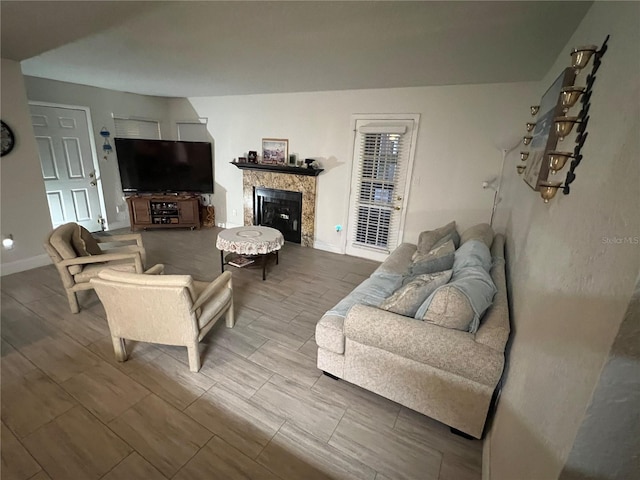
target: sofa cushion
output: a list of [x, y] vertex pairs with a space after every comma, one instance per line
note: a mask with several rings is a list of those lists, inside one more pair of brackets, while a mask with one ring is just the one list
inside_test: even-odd
[[467, 242], [471, 240], [481, 240], [490, 250], [495, 234], [495, 233], [490, 225], [486, 223], [482, 223], [471, 227], [464, 231], [460, 237], [460, 245], [463, 245]]
[[417, 249], [413, 258], [414, 259], [421, 254], [425, 254], [432, 250], [443, 238], [445, 241], [452, 240], [457, 248], [459, 244], [460, 239], [456, 229], [456, 224], [454, 220], [446, 225], [434, 230], [421, 232], [418, 239]]
[[80, 225], [74, 230], [71, 240], [72, 245], [78, 256], [87, 256], [98, 255], [103, 253], [96, 240], [87, 229]]
[[373, 275], [367, 279], [358, 286], [348, 295], [330, 310], [325, 314], [345, 317], [350, 308], [356, 304], [368, 305], [377, 307], [390, 295], [401, 286], [403, 278], [401, 275], [385, 274], [381, 275]]
[[[396, 354], [400, 357], [393, 365], [399, 370], [388, 373], [392, 375], [404, 375], [407, 381], [418, 382], [420, 377], [419, 369], [406, 364], [402, 359], [409, 359], [491, 387], [491, 391], [501, 376], [504, 358], [502, 352], [498, 352], [484, 345], [476, 343], [471, 333], [444, 328], [413, 319], [407, 318], [371, 307], [356, 305], [349, 313], [344, 322], [347, 356], [351, 354], [349, 347], [356, 343], [372, 347]], [[374, 374], [380, 364], [375, 363], [370, 366], [370, 374]], [[407, 368], [397, 368], [403, 362]], [[351, 381], [347, 374], [344, 379]], [[455, 404], [455, 398], [450, 400]]]
[[416, 250], [416, 246], [409, 243], [403, 243], [396, 248], [395, 248], [387, 258], [375, 271], [372, 275], [374, 276], [397, 275], [408, 275], [412, 262], [412, 257]]
[[453, 266], [454, 274], [464, 268], [478, 266], [482, 267], [485, 271], [490, 272], [492, 264], [492, 258], [491, 253], [487, 247], [486, 244], [479, 240], [469, 240], [458, 248], [455, 252]]
[[448, 270], [435, 273], [424, 274], [413, 277], [405, 284], [397, 290], [380, 304], [379, 308], [405, 316], [414, 317], [418, 309], [424, 301], [437, 288], [447, 283], [450, 279], [452, 274], [452, 270]]
[[420, 307], [416, 313], [415, 318], [424, 320], [437, 325], [475, 333], [479, 326], [481, 317], [491, 304], [497, 290], [488, 272], [481, 266], [470, 266], [454, 272], [451, 282], [437, 289]]
[[493, 257], [493, 263], [491, 271], [491, 276], [498, 291], [494, 297], [491, 307], [485, 312], [480, 326], [475, 336], [475, 340], [480, 343], [484, 344], [500, 352], [504, 351], [510, 333], [509, 312], [505, 272], [504, 245], [505, 238], [502, 234], [497, 234], [494, 239], [491, 249]]
[[454, 261], [455, 248], [453, 240], [449, 240], [443, 243], [440, 243], [431, 250], [425, 254], [420, 253], [415, 257], [410, 270], [412, 276], [443, 271], [452, 268]]

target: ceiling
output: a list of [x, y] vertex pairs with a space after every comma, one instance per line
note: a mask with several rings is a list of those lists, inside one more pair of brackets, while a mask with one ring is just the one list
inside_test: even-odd
[[1, 1], [1, 57], [22, 61], [23, 74], [135, 93], [174, 97], [214, 96], [222, 95], [511, 82], [540, 80], [551, 66], [593, 2], [514, 1], [502, 2], [357, 1], [343, 2], [307, 1], [296, 2], [138, 1]]

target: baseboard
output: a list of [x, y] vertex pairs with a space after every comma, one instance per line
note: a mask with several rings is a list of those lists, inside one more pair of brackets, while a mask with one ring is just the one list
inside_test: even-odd
[[8, 275], [48, 265], [52, 263], [51, 259], [48, 254], [43, 254], [37, 256], [2, 264], [0, 267], [0, 276]]
[[241, 224], [237, 224], [229, 222], [218, 222], [216, 225], [217, 227], [229, 229], [230, 228], [235, 228], [242, 227], [245, 225]]
[[126, 221], [117, 221], [111, 222], [112, 221], [108, 222], [108, 226], [107, 231], [115, 230], [119, 229], [130, 228], [130, 222]]
[[331, 244], [317, 240], [314, 240], [314, 243], [313, 248], [334, 253], [340, 254], [344, 254], [345, 252], [339, 247], [333, 244]]

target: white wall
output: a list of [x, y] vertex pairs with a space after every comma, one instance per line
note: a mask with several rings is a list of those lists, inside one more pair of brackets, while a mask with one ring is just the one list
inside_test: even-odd
[[420, 231], [456, 219], [462, 228], [489, 221], [493, 202], [493, 191], [481, 189], [482, 180], [499, 174], [502, 162], [501, 147], [512, 146], [522, 134], [520, 105], [532, 96], [536, 85], [531, 83], [502, 84], [365, 90], [195, 98], [189, 99], [197, 115], [209, 118], [209, 131], [215, 142], [216, 180], [215, 204], [217, 221], [235, 225], [242, 224], [242, 172], [228, 163], [252, 150], [260, 151], [262, 137], [289, 138], [290, 153], [296, 153], [299, 158], [318, 158], [325, 171], [319, 175], [315, 231], [317, 247], [339, 252], [344, 252], [344, 233], [336, 233], [335, 224], [346, 225], [350, 184], [352, 135], [350, 128], [351, 115], [358, 113], [420, 113], [421, 117], [406, 223], [404, 241], [415, 242]]
[[[585, 158], [576, 170], [577, 177], [568, 196], [560, 194], [547, 205], [514, 173], [518, 155], [509, 155], [506, 168], [504, 196], [495, 220], [508, 235], [508, 267], [511, 289], [513, 336], [504, 388], [485, 450], [485, 477], [497, 480], [526, 479], [557, 479], [571, 449], [630, 299], [640, 267], [640, 216], [637, 209], [640, 204], [640, 30], [640, 4], [633, 2], [596, 2], [538, 88], [537, 96], [523, 98], [521, 102], [523, 113], [537, 101], [561, 70], [569, 64], [571, 46], [601, 44], [610, 33], [609, 49], [598, 72], [591, 103], [588, 139], [582, 152]], [[582, 72], [577, 83], [583, 82], [587, 72]], [[613, 478], [599, 473], [591, 478]], [[602, 429], [611, 428], [604, 422], [600, 422]], [[571, 150], [574, 144], [569, 140], [566, 147]], [[571, 469], [581, 469], [582, 465], [571, 465]]]
[[0, 159], [1, 193], [1, 236], [12, 234], [16, 245], [10, 250], [2, 249], [2, 274], [8, 274], [50, 263], [42, 245], [46, 235], [51, 229], [51, 224], [37, 148], [30, 120], [24, 83], [19, 63], [11, 60], [1, 59], [1, 91], [2, 119], [14, 132], [16, 144], [12, 152]]
[[112, 114], [147, 118], [160, 120], [162, 138], [175, 139], [175, 130], [169, 121], [169, 98], [146, 96], [63, 82], [34, 77], [24, 76], [29, 101], [36, 101], [86, 107], [90, 110], [99, 161], [99, 165], [106, 208], [106, 216], [109, 229], [129, 227], [129, 218], [121, 187], [116, 155], [112, 153], [105, 161], [102, 149], [103, 139], [99, 133], [104, 126], [112, 133], [111, 143], [113, 147], [113, 136], [115, 129]]

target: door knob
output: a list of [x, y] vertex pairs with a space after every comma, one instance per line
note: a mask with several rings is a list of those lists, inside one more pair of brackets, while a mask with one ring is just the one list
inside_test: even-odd
[[395, 210], [401, 210], [401, 207], [395, 206], [397, 207], [394, 207]]
[[95, 181], [91, 181], [90, 184], [90, 186], [94, 187], [96, 186], [96, 182]]

